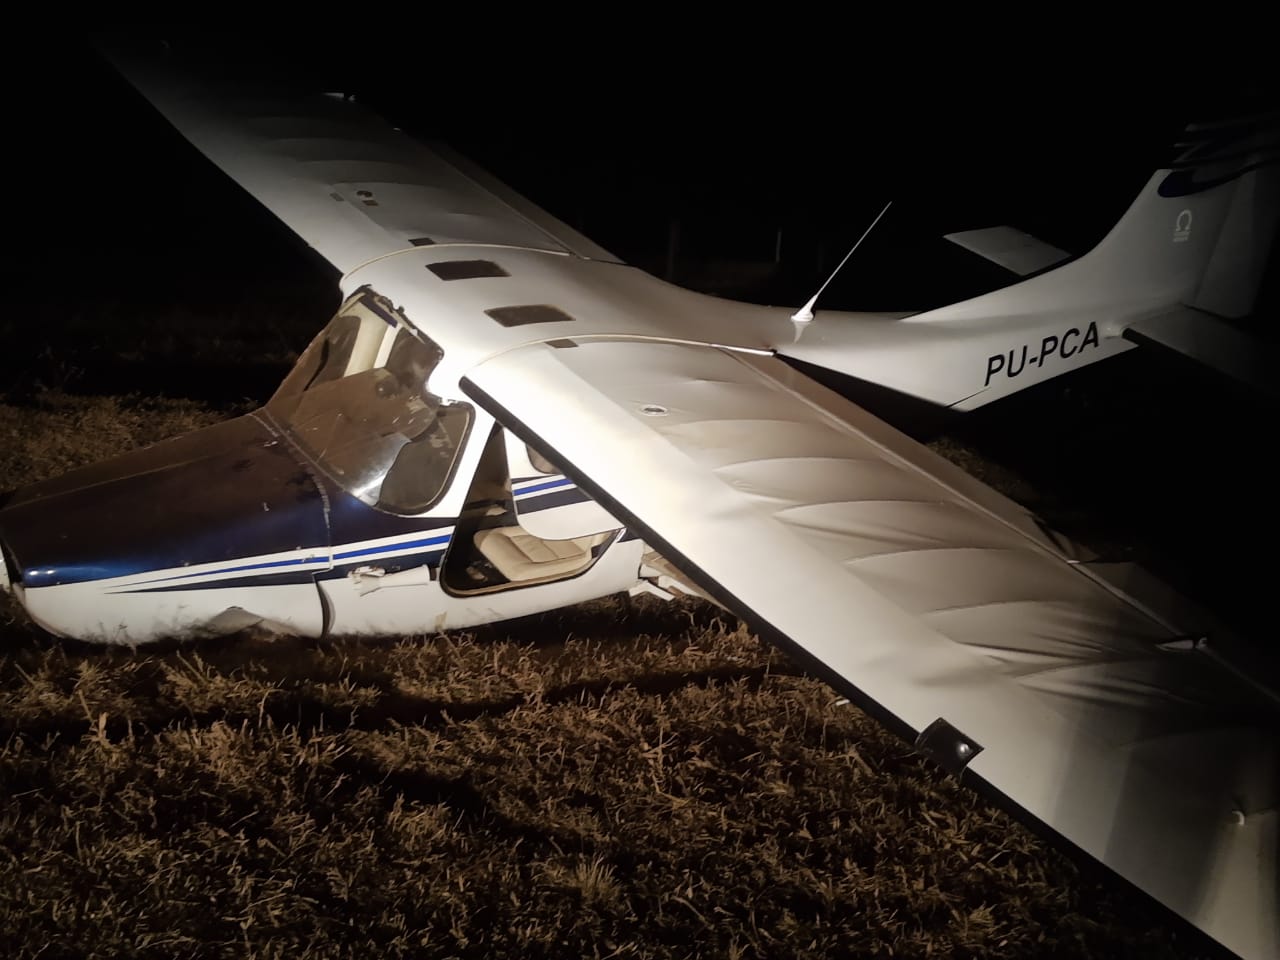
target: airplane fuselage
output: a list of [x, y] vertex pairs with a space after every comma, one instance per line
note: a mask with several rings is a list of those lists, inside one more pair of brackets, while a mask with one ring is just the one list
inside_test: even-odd
[[[1023, 327], [1019, 344], [1005, 349], [1011, 335], [993, 327], [986, 336], [890, 315], [823, 313], [807, 324], [792, 323], [788, 311], [720, 300], [667, 284], [633, 267], [513, 247], [445, 244], [410, 249], [366, 263], [342, 279], [347, 301], [269, 403], [253, 414], [19, 491], [0, 513], [0, 531], [14, 590], [35, 620], [54, 634], [126, 643], [230, 631], [256, 624], [303, 635], [427, 632], [507, 619], [654, 584], [642, 544], [565, 476], [467, 401], [459, 382], [474, 365], [504, 352], [539, 344], [553, 350], [613, 338], [713, 345], [735, 351], [799, 357], [946, 405], [974, 395], [1003, 395], [1014, 378], [1047, 376], [1113, 348], [1091, 322], [1032, 337]], [[636, 332], [637, 312], [652, 318], [652, 330]]]

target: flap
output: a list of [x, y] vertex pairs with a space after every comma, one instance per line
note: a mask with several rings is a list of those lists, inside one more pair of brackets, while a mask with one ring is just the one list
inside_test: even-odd
[[510, 431], [505, 431], [507, 461], [510, 472], [512, 493], [518, 522], [523, 529], [543, 540], [566, 540], [616, 530], [622, 525], [572, 480], [565, 476]]

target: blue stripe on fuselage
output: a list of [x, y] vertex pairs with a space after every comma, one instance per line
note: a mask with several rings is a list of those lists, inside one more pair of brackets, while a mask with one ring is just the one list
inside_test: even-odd
[[333, 553], [333, 560], [335, 564], [343, 560], [356, 557], [366, 557], [377, 554], [408, 548], [446, 544], [451, 538], [451, 534], [419, 540], [400, 542], [365, 548]]
[[148, 580], [138, 582], [138, 586], [155, 583], [162, 583], [176, 580], [215, 576], [251, 570], [262, 570], [308, 564], [324, 564], [327, 568], [329, 560], [327, 556], [322, 555], [303, 558], [293, 558], [274, 561], [266, 561], [192, 573], [180, 574]]
[[[289, 582], [303, 582], [331, 572], [328, 558], [299, 558], [288, 560], [263, 562], [141, 581], [116, 592], [156, 592], [189, 589], [202, 589], [249, 586], [260, 580], [260, 585]], [[395, 555], [395, 559], [408, 559], [402, 553], [407, 550], [413, 553], [416, 548], [446, 545], [451, 538], [451, 533], [427, 538], [395, 542], [376, 546], [337, 552], [333, 556], [334, 566], [356, 558], [371, 559], [381, 555]], [[317, 570], [300, 571], [295, 575], [284, 574], [287, 579], [281, 579], [281, 574], [265, 572], [285, 566], [294, 566], [323, 561], [325, 566]], [[265, 573], [252, 577], [225, 578], [226, 574], [258, 569]], [[420, 552], [425, 563], [437, 559], [443, 554], [442, 550]], [[191, 580], [210, 577], [225, 577], [215, 580], [202, 579], [197, 583], [173, 584], [175, 580]], [[335, 575], [344, 576], [346, 571], [338, 571]], [[171, 584], [167, 586], [149, 586], [152, 584]]]
[[573, 485], [573, 482], [567, 478], [560, 478], [551, 480], [514, 490], [512, 494], [516, 497], [523, 497], [529, 494]]
[[[252, 576], [227, 578], [216, 580], [151, 587], [115, 589], [110, 593], [153, 593], [263, 587], [312, 583], [319, 580], [333, 580], [345, 578], [359, 564], [351, 563], [343, 566], [314, 571], [303, 571], [283, 573], [264, 573]], [[445, 554], [443, 548], [431, 551], [397, 555], [388, 559], [394, 561], [394, 568], [390, 572], [421, 566], [437, 567]]]

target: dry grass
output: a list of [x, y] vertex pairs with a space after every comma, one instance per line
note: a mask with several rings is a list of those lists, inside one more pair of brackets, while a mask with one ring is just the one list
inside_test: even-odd
[[[136, 651], [92, 648], [44, 639], [7, 600], [0, 615], [0, 949], [10, 957], [726, 957], [941, 956], [996, 957], [1192, 957], [1162, 915], [1113, 883], [1091, 878], [950, 779], [710, 606], [609, 600], [472, 633], [321, 642], [242, 635], [198, 645], [160, 645]], [[216, 419], [222, 413], [197, 403], [45, 392], [0, 408], [0, 489]]]
[[707, 607], [609, 601], [477, 635], [324, 642], [239, 637], [195, 649], [84, 650], [17, 637], [0, 666], [0, 778], [7, 800], [0, 822], [0, 917], [10, 956], [740, 956], [925, 955], [1010, 956], [1180, 955], [1157, 915], [1094, 883], [880, 729]]
[[203, 427], [223, 419], [224, 415], [194, 401], [144, 397], [138, 395], [95, 397], [76, 396], [57, 389], [40, 389], [22, 405], [0, 402], [0, 490], [10, 489], [53, 476], [143, 444]]

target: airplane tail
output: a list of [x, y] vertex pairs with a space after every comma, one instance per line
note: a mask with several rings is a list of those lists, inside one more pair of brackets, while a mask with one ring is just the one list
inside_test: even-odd
[[1266, 268], [1270, 245], [1280, 214], [1280, 113], [1189, 126], [1174, 147], [1172, 162], [1154, 173], [1138, 197], [1103, 240], [1087, 254], [1022, 283], [964, 303], [917, 315], [913, 321], [947, 320], [952, 309], [970, 304], [987, 311], [1002, 301], [1019, 313], [1027, 297], [1039, 299], [1050, 285], [1068, 303], [1084, 306], [1106, 303], [1122, 306], [1180, 304], [1226, 318], [1239, 318], [1251, 312]]
[[970, 410], [1031, 385], [1131, 348], [1134, 341], [1156, 341], [1269, 393], [1276, 390], [1252, 340], [1224, 321], [1251, 313], [1268, 267], [1269, 250], [1280, 216], [1280, 113], [1189, 126], [1175, 147], [1172, 161], [1156, 172], [1110, 232], [1087, 254], [1061, 263], [1067, 254], [1006, 226], [957, 234], [948, 238], [1028, 278], [981, 296], [886, 323], [870, 324], [829, 314], [780, 353], [949, 407]]
[[1227, 318], [1239, 318], [1251, 313], [1265, 269], [1280, 207], [1280, 114], [1214, 124], [1191, 125], [1177, 144], [1170, 169], [1158, 171], [1116, 226], [1080, 266], [1097, 271], [1099, 281], [1123, 287], [1147, 286], [1187, 306]]

